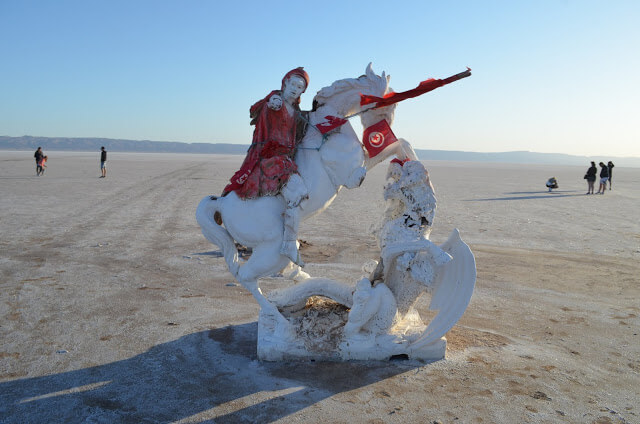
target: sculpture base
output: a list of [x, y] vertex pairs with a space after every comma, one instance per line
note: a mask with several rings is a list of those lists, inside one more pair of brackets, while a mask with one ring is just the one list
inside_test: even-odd
[[288, 317], [285, 324], [283, 319], [261, 311], [259, 316], [257, 349], [258, 359], [265, 361], [304, 361], [308, 360], [325, 361], [372, 360], [408, 359], [429, 362], [445, 359], [447, 338], [443, 337], [427, 345], [417, 347], [412, 345], [413, 338], [402, 335], [387, 334], [375, 336], [360, 334], [346, 338], [343, 332], [344, 324], [340, 323], [336, 326], [335, 311], [329, 312], [333, 317], [333, 325], [325, 325], [321, 316], [313, 325], [308, 325], [304, 322], [296, 321], [295, 317]]

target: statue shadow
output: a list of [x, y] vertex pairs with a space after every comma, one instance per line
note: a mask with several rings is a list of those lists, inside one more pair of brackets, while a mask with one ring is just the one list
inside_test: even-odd
[[[242, 258], [246, 258], [250, 257], [252, 253], [252, 249], [241, 245], [237, 243], [236, 247], [238, 251], [238, 255]], [[220, 250], [215, 251], [199, 252], [193, 253], [193, 255], [200, 256], [224, 257], [224, 253]]]
[[506, 197], [500, 197], [476, 199], [465, 199], [464, 201], [470, 202], [485, 201], [496, 201], [519, 200], [547, 199], [552, 198], [556, 198], [580, 196], [584, 196], [584, 193], [574, 190], [555, 190], [550, 192], [548, 191], [519, 192], [513, 192], [505, 193]]
[[223, 251], [217, 250], [219, 251], [214, 251], [200, 252], [192, 253], [192, 255], [203, 256], [223, 257], [224, 257], [224, 254], [221, 252]]
[[407, 360], [382, 362], [293, 362], [271, 363], [258, 361], [256, 356], [257, 322], [188, 334], [178, 339], [157, 345], [145, 352], [124, 360], [45, 376], [22, 378], [0, 382], [0, 421], [4, 424], [30, 422], [60, 422], [167, 423], [187, 419], [203, 422], [229, 423], [238, 422], [270, 422], [280, 419], [334, 395], [366, 386], [422, 366], [421, 362]]

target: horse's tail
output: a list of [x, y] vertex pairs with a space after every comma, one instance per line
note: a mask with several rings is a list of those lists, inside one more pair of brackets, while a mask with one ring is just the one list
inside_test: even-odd
[[219, 199], [214, 196], [206, 196], [199, 204], [196, 211], [196, 219], [200, 226], [203, 234], [207, 240], [216, 245], [221, 249], [230, 272], [237, 278], [240, 265], [238, 256], [238, 252], [234, 240], [226, 229], [217, 223], [214, 215], [219, 215], [220, 211], [219, 206]]

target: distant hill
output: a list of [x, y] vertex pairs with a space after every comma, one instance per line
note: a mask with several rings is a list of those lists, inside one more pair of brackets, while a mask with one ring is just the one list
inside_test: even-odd
[[[41, 145], [45, 150], [74, 151], [99, 151], [101, 146], [106, 146], [107, 150], [113, 152], [145, 152], [178, 153], [229, 154], [246, 154], [249, 144], [168, 142], [94, 138], [37, 137], [29, 136], [16, 137], [0, 136], [0, 150], [34, 150]], [[572, 165], [580, 165], [584, 166], [592, 160], [597, 161], [606, 161], [613, 160], [616, 166], [635, 167], [640, 167], [640, 158], [634, 157], [608, 157], [596, 158], [563, 154], [520, 151], [490, 153], [438, 150], [428, 150], [416, 149], [416, 153], [421, 160], [439, 160], [485, 162]]]
[[171, 153], [201, 153], [224, 154], [245, 154], [249, 145], [225, 144], [169, 142], [131, 140], [100, 138], [75, 138], [53, 137], [38, 137], [28, 136], [16, 137], [0, 136], [0, 150], [34, 150], [40, 146], [47, 150], [72, 151], [99, 151], [101, 146], [105, 146], [110, 152], [148, 152]]

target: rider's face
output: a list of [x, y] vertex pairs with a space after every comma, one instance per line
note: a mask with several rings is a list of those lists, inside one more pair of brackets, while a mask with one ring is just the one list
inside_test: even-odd
[[284, 86], [283, 92], [283, 96], [286, 101], [290, 103], [299, 98], [306, 88], [306, 84], [304, 80], [300, 77], [296, 75], [293, 75], [285, 81]]

